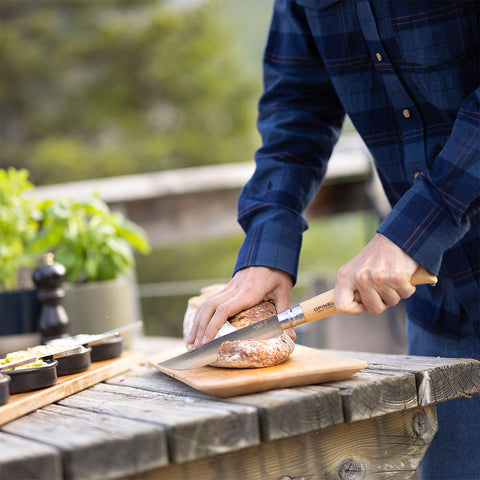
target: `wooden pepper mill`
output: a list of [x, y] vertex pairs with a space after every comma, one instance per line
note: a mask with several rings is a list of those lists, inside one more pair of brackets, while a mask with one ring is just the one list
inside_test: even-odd
[[68, 336], [70, 324], [67, 314], [62, 304], [61, 304], [65, 295], [63, 284], [66, 279], [66, 269], [62, 264], [55, 262], [53, 253], [47, 253], [43, 259], [43, 264], [34, 270], [32, 277], [34, 283], [37, 289], [37, 296], [42, 305], [39, 320], [39, 329], [42, 336], [42, 342], [45, 343], [55, 338]]

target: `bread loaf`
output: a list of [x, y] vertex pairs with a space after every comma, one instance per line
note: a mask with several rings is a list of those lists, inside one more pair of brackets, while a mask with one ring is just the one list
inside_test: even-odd
[[[280, 337], [264, 340], [245, 340], [227, 341], [222, 344], [217, 355], [217, 361], [211, 364], [213, 366], [229, 368], [257, 368], [273, 366], [285, 362], [294, 350], [294, 342], [287, 333], [283, 333]], [[256, 322], [276, 313], [274, 305], [270, 302], [265, 301], [228, 319], [218, 332], [215, 339], [238, 329]], [[215, 285], [203, 289], [200, 296], [193, 297], [189, 300], [183, 323], [183, 334], [186, 339], [192, 327], [196, 310], [207, 297], [223, 286]], [[186, 347], [192, 349], [191, 344]]]

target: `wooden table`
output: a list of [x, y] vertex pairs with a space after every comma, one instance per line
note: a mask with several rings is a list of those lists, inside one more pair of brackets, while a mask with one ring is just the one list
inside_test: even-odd
[[[323, 479], [411, 478], [437, 430], [435, 403], [480, 394], [480, 362], [473, 360], [434, 358], [349, 352], [337, 352], [368, 361], [369, 366], [346, 381], [284, 389], [223, 399], [219, 399], [195, 390], [147, 365], [140, 366], [4, 425], [0, 430], [0, 480], [27, 479], [153, 479], [286, 480], [294, 478]], [[180, 344], [177, 340], [157, 338], [149, 340], [149, 348], [157, 351]]]

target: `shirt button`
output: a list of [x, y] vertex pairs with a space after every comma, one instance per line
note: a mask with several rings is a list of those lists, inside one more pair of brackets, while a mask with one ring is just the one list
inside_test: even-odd
[[409, 109], [404, 109], [402, 112], [402, 113], [405, 118], [409, 118], [411, 117], [411, 113]]
[[375, 55], [378, 61], [381, 62], [383, 61], [383, 57], [378, 51]]

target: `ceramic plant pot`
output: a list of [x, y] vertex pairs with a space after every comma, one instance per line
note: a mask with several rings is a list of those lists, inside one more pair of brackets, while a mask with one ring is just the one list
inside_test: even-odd
[[[99, 334], [126, 325], [139, 319], [140, 315], [140, 310], [136, 292], [136, 283], [132, 280], [124, 277], [113, 280], [98, 282], [92, 282], [76, 286], [70, 285], [66, 286], [66, 294], [63, 302], [70, 322], [70, 335], [85, 334]], [[126, 338], [124, 342], [127, 347], [131, 339]]]

